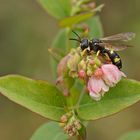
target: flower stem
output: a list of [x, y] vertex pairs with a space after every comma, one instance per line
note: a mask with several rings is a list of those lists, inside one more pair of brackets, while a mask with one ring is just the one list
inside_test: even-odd
[[83, 89], [80, 96], [78, 101], [76, 105], [76, 110], [78, 108], [81, 101], [85, 93], [85, 88], [83, 88]]

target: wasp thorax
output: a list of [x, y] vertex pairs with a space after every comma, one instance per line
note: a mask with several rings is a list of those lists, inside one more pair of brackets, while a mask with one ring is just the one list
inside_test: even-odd
[[101, 41], [100, 40], [95, 38], [95, 39], [92, 40], [92, 43], [95, 45], [99, 44], [97, 43], [101, 43]]
[[96, 52], [101, 49], [101, 46], [98, 44], [102, 42], [98, 39], [94, 39], [93, 40], [92, 39], [90, 43], [89, 47], [90, 45], [90, 50], [94, 50], [92, 51]]

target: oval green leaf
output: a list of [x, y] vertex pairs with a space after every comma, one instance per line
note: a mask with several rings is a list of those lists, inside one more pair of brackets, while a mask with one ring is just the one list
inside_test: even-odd
[[99, 101], [96, 101], [92, 100], [88, 94], [85, 94], [81, 101], [77, 110], [79, 117], [84, 120], [94, 120], [108, 116], [118, 112], [139, 101], [140, 99], [140, 82], [139, 82], [132, 80], [123, 79], [118, 83], [116, 87], [111, 88], [109, 92], [105, 94], [103, 98]]
[[48, 13], [58, 19], [61, 19], [65, 17], [70, 16], [71, 10], [71, 1], [69, 0], [56, 0], [58, 1], [54, 0], [38, 0], [39, 2]]
[[66, 46], [68, 38], [67, 37], [67, 30], [65, 29], [61, 30], [60, 30], [55, 38], [53, 42], [52, 47], [53, 48], [61, 50], [61, 54], [63, 51], [63, 55], [66, 51]]
[[46, 123], [41, 126], [37, 129], [33, 135], [30, 140], [66, 140], [70, 137], [68, 135], [64, 134], [63, 130], [62, 130], [57, 122], [49, 122], [47, 123]]
[[59, 121], [61, 116], [66, 113], [64, 107], [65, 109], [66, 102], [64, 97], [62, 94], [55, 86], [48, 83], [44, 81], [34, 80], [21, 76], [15, 75], [8, 75], [10, 76], [5, 76], [0, 78], [0, 91], [3, 95], [7, 97], [11, 100], [31, 110], [32, 111], [37, 113], [47, 118], [52, 120]]
[[101, 10], [104, 6], [104, 4], [102, 4], [100, 5], [94, 9], [93, 10], [89, 10], [89, 12], [87, 12], [79, 14], [64, 18], [65, 19], [60, 20], [59, 24], [61, 28], [62, 27], [70, 27], [74, 25], [84, 21], [90, 18], [95, 15], [95, 14], [97, 11], [101, 11]]
[[137, 131], [130, 132], [121, 137], [119, 140], [140, 140], [140, 130], [135, 130]]
[[82, 13], [84, 14], [75, 15], [70, 17], [67, 17], [63, 19], [59, 22], [60, 27], [70, 27], [85, 20], [88, 19], [94, 15], [94, 13], [90, 12], [86, 13]]
[[99, 38], [103, 37], [103, 28], [101, 23], [100, 18], [99, 16], [95, 16], [92, 18], [87, 20], [85, 23], [87, 23], [87, 24], [89, 27], [89, 35], [90, 39], [95, 38]]

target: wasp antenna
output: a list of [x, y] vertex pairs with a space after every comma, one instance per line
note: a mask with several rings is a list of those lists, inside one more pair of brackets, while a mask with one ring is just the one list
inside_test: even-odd
[[81, 39], [79, 35], [74, 31], [72, 29], [72, 31], [79, 39], [80, 42], [81, 40]]
[[71, 40], [73, 40], [81, 43], [81, 41], [77, 39], [73, 38], [68, 39]]

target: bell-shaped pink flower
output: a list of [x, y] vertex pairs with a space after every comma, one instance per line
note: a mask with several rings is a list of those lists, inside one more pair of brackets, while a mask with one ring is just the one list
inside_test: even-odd
[[105, 64], [100, 67], [102, 68], [99, 68], [95, 71], [93, 76], [91, 77], [90, 78], [88, 82], [87, 87], [89, 91], [90, 96], [95, 100], [97, 101], [101, 99], [101, 98], [109, 89], [109, 87], [115, 86], [121, 79], [122, 77], [126, 77], [124, 73], [118, 69], [115, 65], [111, 64]]
[[94, 76], [93, 76], [89, 79], [87, 87], [90, 93], [89, 93], [92, 98], [97, 101], [101, 99], [101, 95], [102, 97], [106, 91], [107, 92], [109, 90], [109, 86], [107, 86], [104, 82], [102, 78], [98, 78]]
[[126, 77], [127, 76], [114, 65], [112, 64], [105, 64], [101, 66], [102, 72], [103, 72], [103, 76], [102, 77], [104, 81], [105, 81], [107, 85], [111, 86], [111, 87], [118, 83], [121, 79], [122, 77]]

